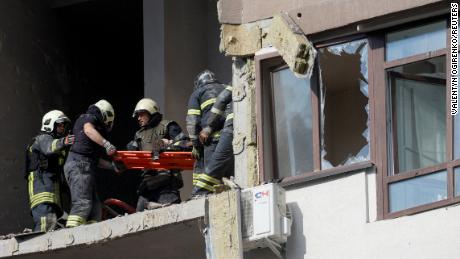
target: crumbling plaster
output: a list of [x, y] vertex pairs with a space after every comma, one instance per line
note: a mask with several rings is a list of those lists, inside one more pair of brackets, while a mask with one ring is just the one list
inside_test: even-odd
[[[11, 239], [0, 240], [0, 257], [15, 255], [21, 257], [26, 256], [37, 256], [46, 251], [46, 258], [63, 258], [65, 254], [67, 258], [82, 258], [78, 256], [86, 255], [90, 258], [100, 258], [101, 253], [107, 254], [109, 258], [125, 258], [127, 251], [116, 253], [112, 251], [118, 251], [120, 246], [126, 249], [133, 249], [132, 254], [141, 257], [158, 254], [155, 258], [182, 258], [187, 255], [192, 255], [196, 258], [204, 258], [204, 239], [200, 229], [204, 229], [205, 205], [205, 199], [200, 199], [164, 208], [132, 214], [97, 223], [74, 228], [64, 229], [36, 236], [9, 238]], [[176, 244], [185, 248], [181, 251], [170, 252], [157, 244], [163, 243], [162, 239], [171, 241], [176, 240], [182, 244]], [[181, 231], [175, 231], [174, 227], [170, 232], [166, 229], [176, 224]], [[156, 235], [154, 239], [141, 237], [135, 238], [140, 235]], [[196, 247], [190, 251], [189, 247]], [[154, 233], [163, 233], [159, 236]], [[117, 243], [117, 246], [111, 245]]]

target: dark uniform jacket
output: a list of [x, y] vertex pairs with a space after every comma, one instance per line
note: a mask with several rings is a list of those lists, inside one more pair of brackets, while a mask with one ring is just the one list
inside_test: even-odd
[[[232, 93], [233, 87], [228, 86], [217, 96], [216, 101], [211, 109], [211, 112], [208, 119], [207, 124], [211, 131], [211, 132], [215, 132], [222, 129], [225, 131], [233, 132], [233, 108]], [[222, 120], [226, 120], [223, 126], [222, 124]]]
[[28, 184], [30, 203], [31, 208], [43, 203], [49, 203], [58, 205], [60, 207], [60, 199], [59, 186], [62, 179], [63, 171], [63, 167], [68, 151], [67, 147], [64, 143], [64, 138], [54, 138], [51, 134], [42, 132], [34, 138], [32, 144], [29, 145], [26, 152], [26, 175], [28, 179]]
[[[203, 86], [199, 88], [193, 92], [189, 99], [187, 115], [186, 120], [187, 125], [187, 129], [190, 138], [195, 146], [199, 145], [198, 135], [200, 131], [208, 125], [208, 117], [210, 116], [210, 112], [213, 105], [216, 101], [216, 99], [220, 92], [225, 89], [225, 85], [218, 83], [211, 83]], [[219, 122], [223, 124], [224, 120], [223, 119]]]

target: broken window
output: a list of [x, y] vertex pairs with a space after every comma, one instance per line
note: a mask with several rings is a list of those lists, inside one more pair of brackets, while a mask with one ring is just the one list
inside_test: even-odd
[[368, 45], [367, 40], [358, 40], [342, 44], [328, 47], [320, 49], [319, 54], [321, 101], [321, 168], [325, 169], [342, 165], [347, 165], [356, 162], [370, 160], [369, 143], [369, 123], [368, 66]]
[[367, 62], [368, 45], [367, 40], [358, 40], [348, 43], [327, 47], [320, 50], [318, 62], [315, 66], [311, 78], [297, 78], [279, 57], [268, 59], [261, 63], [261, 73], [262, 87], [260, 95], [262, 99], [259, 105], [263, 124], [259, 126], [263, 141], [261, 150], [264, 154], [262, 163], [265, 180], [272, 178], [282, 178], [339, 166], [370, 160], [369, 125], [369, 108]]

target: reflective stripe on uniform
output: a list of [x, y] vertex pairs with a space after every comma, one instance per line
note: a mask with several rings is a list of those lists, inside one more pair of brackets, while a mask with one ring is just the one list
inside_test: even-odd
[[213, 107], [211, 108], [211, 112], [216, 114], [221, 115], [223, 114], [223, 111], [217, 108]]
[[67, 220], [66, 227], [74, 227], [85, 224], [86, 222], [87, 221], [83, 218], [77, 215], [69, 215]]
[[212, 132], [211, 137], [216, 138], [220, 137], [221, 133], [220, 131], [217, 131], [213, 133]]
[[42, 192], [31, 196], [31, 200], [30, 198], [30, 207], [33, 208], [40, 204], [45, 203], [52, 203], [57, 205], [60, 206], [59, 202], [58, 204], [58, 199], [54, 193], [46, 192]]
[[86, 224], [90, 224], [97, 223], [97, 221], [95, 220], [89, 220], [91, 221], [87, 221]]
[[213, 187], [212, 186], [207, 184], [200, 181], [197, 181], [195, 184], [195, 186], [205, 189], [211, 192], [214, 192], [215, 191]]
[[221, 184], [219, 180], [206, 174], [201, 174], [199, 178], [199, 180], [204, 181], [206, 181], [215, 185], [217, 185]]
[[29, 200], [31, 200], [33, 195], [34, 195], [34, 184], [33, 186], [34, 178], [34, 172], [30, 172], [28, 178], [28, 186], [29, 196]]
[[202, 110], [206, 108], [207, 106], [211, 105], [216, 102], [216, 98], [212, 98], [210, 99], [209, 99], [203, 102], [200, 107], [201, 109]]
[[199, 115], [197, 116], [201, 115], [201, 110], [193, 109], [189, 109], [187, 113], [187, 115]]
[[193, 185], [197, 184], [196, 183], [200, 177], [200, 175], [203, 173], [193, 173]]
[[224, 89], [231, 91], [233, 91], [233, 87], [232, 86], [228, 86]]
[[46, 223], [46, 217], [41, 217], [40, 220], [40, 230], [42, 231], [46, 231], [47, 224]]
[[231, 113], [227, 115], [226, 120], [226, 121], [234, 118], [234, 114], [232, 113]]
[[56, 152], [57, 150], [57, 144], [59, 140], [60, 139], [55, 139], [54, 141], [53, 139], [51, 146], [51, 150], [52, 152]]

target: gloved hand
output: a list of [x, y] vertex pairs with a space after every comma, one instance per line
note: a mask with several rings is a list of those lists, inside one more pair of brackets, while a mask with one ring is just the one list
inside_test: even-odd
[[113, 169], [115, 172], [115, 173], [120, 174], [125, 171], [127, 170], [127, 168], [125, 164], [121, 161], [117, 161], [119, 160], [115, 161], [112, 161], [112, 165]]
[[202, 156], [202, 148], [200, 147], [194, 146], [192, 150], [192, 157], [197, 160], [199, 160]]
[[108, 141], [104, 139], [103, 142], [103, 147], [105, 148], [107, 155], [112, 156], [117, 152], [115, 151], [117, 151], [115, 146], [113, 145]]
[[130, 151], [135, 151], [139, 150], [138, 144], [137, 141], [133, 140], [134, 141], [130, 141], [127, 145], [127, 150]]
[[69, 146], [69, 145], [73, 145], [75, 142], [75, 135], [67, 135], [64, 139], [64, 145]]
[[202, 144], [206, 144], [210, 135], [212, 130], [211, 129], [210, 127], [205, 127], [207, 128], [202, 129], [199, 135], [199, 139]]

